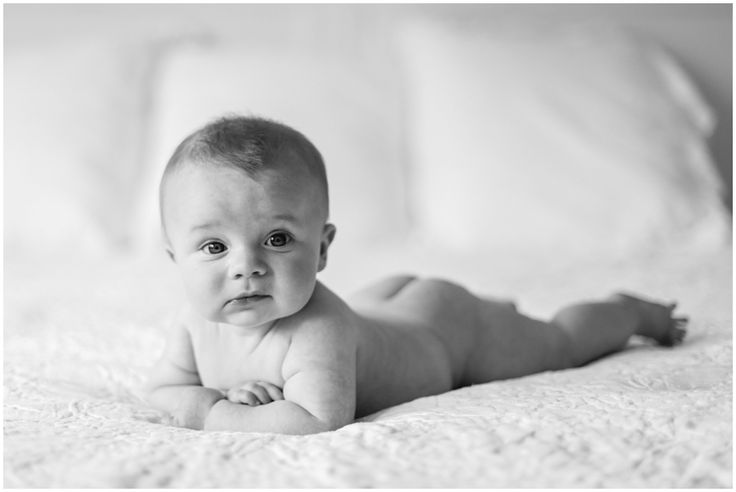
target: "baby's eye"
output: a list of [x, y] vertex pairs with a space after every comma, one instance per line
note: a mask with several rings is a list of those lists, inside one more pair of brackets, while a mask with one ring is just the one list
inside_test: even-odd
[[266, 241], [266, 245], [277, 248], [283, 247], [289, 244], [292, 240], [290, 236], [286, 233], [282, 232], [278, 232], [269, 236]]
[[213, 241], [204, 245], [201, 249], [206, 253], [211, 255], [215, 255], [223, 253], [228, 248], [222, 243], [217, 241]]

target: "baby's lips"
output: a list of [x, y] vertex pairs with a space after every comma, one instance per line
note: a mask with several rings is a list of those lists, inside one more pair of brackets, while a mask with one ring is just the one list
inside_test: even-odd
[[244, 304], [256, 302], [271, 297], [265, 294], [259, 293], [254, 293], [252, 294], [242, 295], [232, 298], [225, 302], [224, 306], [226, 307], [230, 305], [237, 304]]

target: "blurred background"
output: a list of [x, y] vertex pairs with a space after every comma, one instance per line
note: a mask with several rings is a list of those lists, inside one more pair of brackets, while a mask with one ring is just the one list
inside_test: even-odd
[[[670, 80], [673, 90], [688, 94], [694, 118], [706, 137], [709, 163], [719, 181], [720, 202], [730, 210], [732, 193], [732, 8], [730, 4], [570, 5], [543, 4], [395, 5], [195, 5], [32, 5], [4, 5], [5, 65], [5, 243], [7, 260], [38, 250], [40, 256], [138, 254], [160, 250], [155, 192], [161, 169], [176, 144], [188, 133], [223, 112], [255, 113], [279, 119], [303, 131], [326, 155], [334, 215], [343, 244], [357, 244], [401, 234], [428, 213], [411, 191], [429, 143], [443, 138], [423, 132], [427, 107], [433, 107], [433, 69], [441, 76], [466, 73], [444, 52], [445, 68], [433, 64], [435, 52], [455, 42], [462, 53], [474, 37], [519, 32], [543, 33], [564, 25], [584, 26], [591, 33], [612, 26], [646, 47], [653, 43], [673, 57], [697, 89]], [[591, 65], [591, 71], [606, 69], [605, 51]], [[482, 63], [488, 53], [482, 51], [472, 64]], [[488, 73], [502, 73], [503, 67], [490, 67]]]

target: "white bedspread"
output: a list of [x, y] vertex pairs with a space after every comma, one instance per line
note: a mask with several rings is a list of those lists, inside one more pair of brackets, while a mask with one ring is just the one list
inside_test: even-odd
[[[171, 269], [163, 261], [121, 260], [89, 264], [74, 260], [54, 268], [41, 268], [33, 261], [6, 261], [4, 364], [4, 474], [6, 487], [632, 487], [732, 487], [732, 264], [731, 251], [713, 255], [671, 255], [600, 266], [591, 262], [573, 267], [525, 268], [504, 261], [478, 268], [471, 257], [423, 269], [452, 277], [485, 294], [516, 297], [521, 310], [546, 316], [563, 302], [605, 294], [612, 289], [625, 288], [681, 303], [678, 312], [691, 316], [690, 331], [684, 346], [667, 350], [635, 339], [628, 350], [581, 368], [474, 386], [392, 407], [337, 431], [304, 437], [228, 432], [200, 432], [163, 425], [163, 415], [149, 408], [137, 395], [146, 370], [162, 349], [161, 329], [181, 293]], [[387, 256], [356, 265], [337, 257], [324, 276], [326, 283], [341, 292], [406, 262], [405, 271], [427, 262], [431, 252]]]

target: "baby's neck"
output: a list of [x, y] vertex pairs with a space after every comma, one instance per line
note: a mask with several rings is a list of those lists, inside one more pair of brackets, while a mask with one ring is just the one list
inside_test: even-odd
[[238, 343], [252, 343], [256, 345], [267, 336], [270, 331], [277, 325], [278, 320], [274, 320], [267, 323], [255, 326], [243, 326], [224, 323], [216, 323], [217, 329], [222, 335], [229, 336], [234, 336], [239, 338]]

